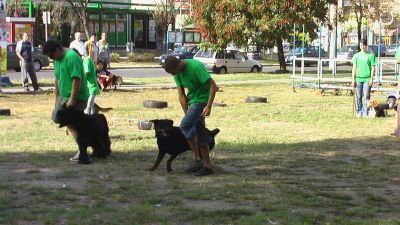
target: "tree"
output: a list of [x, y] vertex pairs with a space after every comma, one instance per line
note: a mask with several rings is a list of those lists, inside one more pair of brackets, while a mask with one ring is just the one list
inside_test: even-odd
[[161, 0], [157, 2], [156, 3], [156, 8], [153, 14], [153, 17], [157, 26], [159, 33], [161, 33], [165, 35], [164, 42], [164, 47], [167, 43], [166, 39], [167, 35], [166, 34], [168, 31], [168, 26], [173, 23], [175, 16], [175, 11], [174, 0]]
[[286, 71], [286, 66], [283, 49], [283, 40], [288, 39], [293, 33], [293, 27], [295, 23], [298, 30], [305, 23], [306, 30], [310, 32], [310, 38], [316, 38], [315, 30], [319, 27], [319, 22], [325, 22], [329, 5], [337, 2], [334, 0], [320, 0], [316, 1], [306, 0], [287, 0], [283, 1], [263, 0], [254, 0], [250, 1], [242, 0], [193, 0], [193, 13], [195, 25], [201, 31], [203, 35], [211, 44], [215, 48], [224, 48], [230, 42], [234, 42], [239, 46], [246, 46], [250, 39], [261, 47], [272, 47], [276, 45], [278, 48], [278, 56], [281, 70]]
[[70, 6], [77, 16], [81, 22], [83, 26], [87, 38], [88, 40], [90, 36], [89, 25], [89, 17], [87, 12], [87, 8], [88, 6], [91, 2], [91, 0], [64, 0], [69, 3]]

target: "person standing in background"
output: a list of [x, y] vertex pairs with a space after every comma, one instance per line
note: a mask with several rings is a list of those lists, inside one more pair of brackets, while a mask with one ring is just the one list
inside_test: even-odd
[[33, 60], [33, 56], [34, 50], [33, 46], [31, 42], [29, 42], [29, 37], [28, 33], [23, 33], [22, 40], [17, 43], [16, 48], [16, 54], [20, 61], [22, 80], [22, 85], [24, 89], [24, 91], [30, 91], [28, 87], [28, 76], [27, 76], [29, 73], [34, 91], [40, 91], [39, 85], [38, 85], [36, 73], [34, 69]]
[[71, 42], [69, 48], [72, 49], [76, 49], [78, 50], [80, 55], [85, 56], [86, 56], [86, 51], [84, 43], [81, 40], [81, 34], [80, 32], [76, 32], [75, 35], [75, 40]]
[[103, 32], [101, 38], [102, 39], [98, 42], [99, 54], [99, 61], [100, 59], [103, 63], [103, 70], [105, 71], [110, 68], [110, 54], [109, 45], [107, 41], [107, 34]]
[[85, 44], [86, 55], [91, 59], [94, 64], [97, 63], [98, 58], [99, 50], [96, 44], [96, 33], [91, 33], [90, 38]]

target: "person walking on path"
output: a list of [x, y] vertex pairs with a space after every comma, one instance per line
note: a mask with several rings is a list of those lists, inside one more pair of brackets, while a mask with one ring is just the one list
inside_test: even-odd
[[75, 40], [71, 42], [69, 47], [70, 49], [74, 49], [74, 48], [78, 50], [79, 54], [83, 56], [86, 56], [86, 51], [84, 43], [81, 40], [81, 35], [83, 35], [79, 32], [76, 32], [75, 35]]
[[99, 61], [100, 59], [103, 63], [103, 70], [105, 71], [110, 68], [110, 54], [109, 45], [107, 41], [107, 35], [106, 33], [102, 33], [101, 39], [98, 43], [99, 53]]
[[86, 43], [85, 41], [85, 46], [86, 56], [89, 56], [93, 63], [97, 63], [98, 58], [99, 50], [96, 44], [96, 33], [91, 33], [90, 38]]
[[29, 42], [29, 37], [28, 33], [23, 33], [22, 38], [22, 40], [17, 43], [16, 48], [16, 54], [20, 61], [21, 70], [22, 84], [24, 91], [30, 91], [29, 88], [28, 73], [31, 80], [34, 91], [40, 91], [39, 84], [38, 86], [37, 78], [33, 63], [33, 58], [34, 50], [33, 46], [31, 42]]
[[366, 50], [367, 46], [367, 42], [365, 39], [361, 39], [360, 43], [360, 47], [361, 51], [355, 54], [352, 59], [353, 66], [352, 71], [352, 86], [356, 88], [356, 117], [368, 117], [368, 111], [367, 104], [370, 99], [370, 94], [371, 88], [373, 84], [374, 78], [376, 61], [374, 53], [372, 53]]
[[[178, 60], [176, 57], [170, 56], [166, 58], [164, 70], [172, 75], [178, 88], [179, 101], [185, 114], [180, 125], [180, 129], [187, 140], [191, 148], [194, 161], [186, 170], [186, 172], [195, 172], [195, 176], [204, 176], [212, 174], [213, 170], [209, 154], [209, 144], [211, 140], [210, 135], [206, 132], [205, 123], [205, 117], [210, 115], [213, 102], [218, 89], [217, 85], [201, 62], [192, 59], [182, 60]], [[186, 96], [185, 87], [188, 91]]]
[[[72, 107], [83, 112], [86, 108], [89, 95], [86, 76], [85, 76], [81, 57], [71, 49], [65, 48], [58, 42], [54, 40], [48, 40], [43, 47], [43, 54], [47, 55], [49, 58], [54, 60], [55, 90], [56, 99], [55, 103], [55, 107], [52, 114], [52, 120], [56, 123], [61, 122], [57, 116], [58, 111], [62, 109], [62, 107]], [[76, 141], [76, 133], [72, 127], [68, 127]], [[79, 153], [69, 159], [75, 161], [79, 159]]]

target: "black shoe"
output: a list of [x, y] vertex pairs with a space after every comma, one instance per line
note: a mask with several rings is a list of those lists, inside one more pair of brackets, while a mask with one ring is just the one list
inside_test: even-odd
[[25, 87], [24, 90], [25, 92], [29, 92], [31, 90], [27, 87]]
[[202, 169], [203, 165], [203, 164], [201, 160], [196, 160], [184, 171], [187, 173], [191, 173], [196, 172]]
[[213, 169], [206, 167], [204, 167], [196, 173], [195, 176], [205, 176], [213, 174]]
[[38, 88], [33, 90], [36, 92], [40, 92], [44, 90], [42, 88]]

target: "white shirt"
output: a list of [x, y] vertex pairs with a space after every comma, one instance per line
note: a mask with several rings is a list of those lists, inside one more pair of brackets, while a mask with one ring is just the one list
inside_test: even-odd
[[81, 41], [80, 41], [75, 40], [71, 42], [69, 48], [72, 49], [74, 48], [77, 49], [81, 56], [86, 56], [86, 50], [83, 42]]

